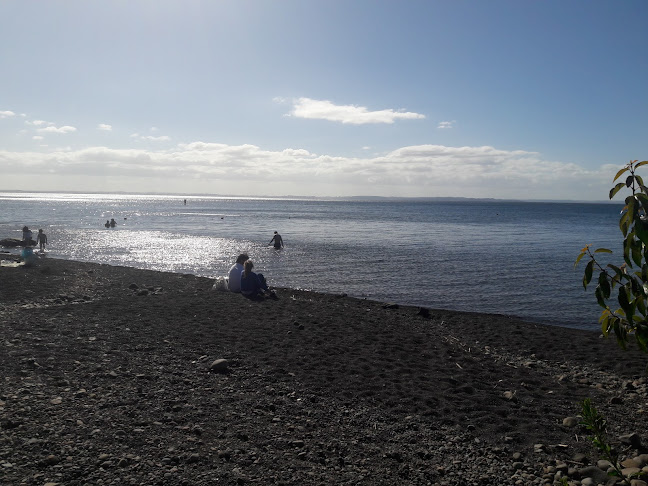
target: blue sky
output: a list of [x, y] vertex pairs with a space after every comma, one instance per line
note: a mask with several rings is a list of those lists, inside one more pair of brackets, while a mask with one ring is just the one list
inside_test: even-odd
[[604, 200], [617, 169], [632, 159], [648, 160], [648, 28], [648, 3], [644, 0], [381, 1], [377, 0], [95, 1], [0, 1], [0, 190], [63, 190], [317, 196], [450, 196], [506, 198]]

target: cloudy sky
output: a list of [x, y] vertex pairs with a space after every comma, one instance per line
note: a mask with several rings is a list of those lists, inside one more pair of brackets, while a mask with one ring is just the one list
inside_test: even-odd
[[157, 192], [182, 194], [344, 196], [355, 195], [604, 200], [618, 168], [632, 159], [648, 160], [648, 3], [644, 0], [488, 0], [229, 0], [47, 0], [0, 1], [0, 190]]

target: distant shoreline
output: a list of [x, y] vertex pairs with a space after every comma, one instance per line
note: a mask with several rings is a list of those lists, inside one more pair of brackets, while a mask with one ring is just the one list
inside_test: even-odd
[[13, 190], [0, 190], [0, 196], [8, 194], [60, 194], [96, 196], [107, 196], [111, 195], [120, 196], [145, 197], [162, 197], [194, 199], [208, 198], [213, 199], [242, 199], [301, 200], [355, 202], [397, 202], [401, 201], [410, 202], [482, 202], [505, 203], [536, 203], [589, 204], [623, 204], [618, 201], [600, 200], [562, 200], [540, 199], [511, 199], [456, 197], [449, 196], [429, 197], [383, 196], [303, 196], [293, 195], [277, 196], [261, 195], [255, 196], [199, 193], [195, 194], [146, 192], [138, 193], [115, 191], [108, 192], [98, 191], [89, 192], [79, 191], [35, 191]]

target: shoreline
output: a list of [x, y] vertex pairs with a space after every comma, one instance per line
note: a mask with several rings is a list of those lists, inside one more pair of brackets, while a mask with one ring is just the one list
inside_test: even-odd
[[[465, 314], [485, 315], [522, 321], [533, 324], [551, 327], [556, 327], [596, 333], [600, 333], [599, 326], [595, 323], [578, 325], [574, 323], [570, 325], [562, 324], [551, 321], [538, 318], [535, 319], [511, 314], [478, 312], [474, 311], [456, 309], [429, 307], [420, 305], [397, 302], [390, 300], [381, 300], [362, 296], [350, 295], [345, 292], [330, 292], [306, 289], [295, 289], [288, 287], [271, 287], [284, 291], [291, 291], [310, 292], [317, 294], [335, 296], [343, 295], [354, 299], [370, 301], [381, 304], [390, 303], [401, 307], [416, 308], [422, 308], [442, 312], [455, 312]], [[218, 277], [216, 277], [183, 272], [170, 272], [140, 267], [117, 265], [110, 263], [108, 264], [91, 261], [69, 259], [61, 257], [52, 257], [46, 256], [46, 259], [40, 260], [40, 264], [46, 263], [49, 260], [60, 260], [64, 261], [102, 265], [106, 265], [118, 268], [130, 268], [138, 270], [166, 273], [170, 273], [180, 275], [193, 275], [199, 278], [205, 278], [213, 280]], [[0, 260], [15, 259], [20, 259], [20, 252], [12, 253], [10, 249], [5, 248], [0, 251]]]
[[[509, 316], [430, 309], [427, 317], [418, 314], [418, 308], [338, 295], [278, 288], [279, 300], [250, 301], [237, 294], [212, 290], [213, 278], [67, 260], [47, 259], [35, 267], [0, 267], [0, 340], [6, 350], [0, 356], [4, 381], [0, 390], [0, 461], [10, 484], [107, 484], [118, 479], [121, 484], [363, 484], [542, 484], [545, 467], [572, 462], [583, 453], [594, 465], [597, 458], [579, 426], [564, 426], [563, 419], [579, 414], [581, 400], [589, 396], [608, 419], [611, 439], [634, 432], [648, 440], [646, 368], [647, 357], [634, 349], [624, 353], [614, 342], [590, 331], [529, 323]], [[226, 373], [210, 372], [210, 364], [219, 359], [227, 360]]]

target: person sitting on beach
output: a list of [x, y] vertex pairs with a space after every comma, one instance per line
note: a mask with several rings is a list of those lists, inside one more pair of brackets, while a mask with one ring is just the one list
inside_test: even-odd
[[253, 266], [253, 262], [249, 259], [244, 262], [244, 270], [241, 276], [241, 294], [249, 298], [254, 298], [266, 295], [270, 297], [276, 298], [276, 294], [268, 288], [266, 281], [263, 275], [252, 272]]
[[274, 235], [272, 239], [270, 240], [269, 245], [274, 243], [274, 248], [278, 250], [284, 246], [282, 237], [281, 236], [277, 231], [274, 231]]
[[116, 222], [113, 217], [110, 221], [110, 227], [113, 228], [116, 226]]
[[244, 264], [249, 258], [247, 254], [240, 254], [237, 259], [235, 264], [230, 268], [228, 278], [228, 289], [232, 292], [241, 293], [241, 275], [244, 269]]
[[43, 252], [47, 243], [47, 237], [45, 233], [44, 233], [42, 229], [39, 229], [36, 242], [40, 245], [40, 250]]

